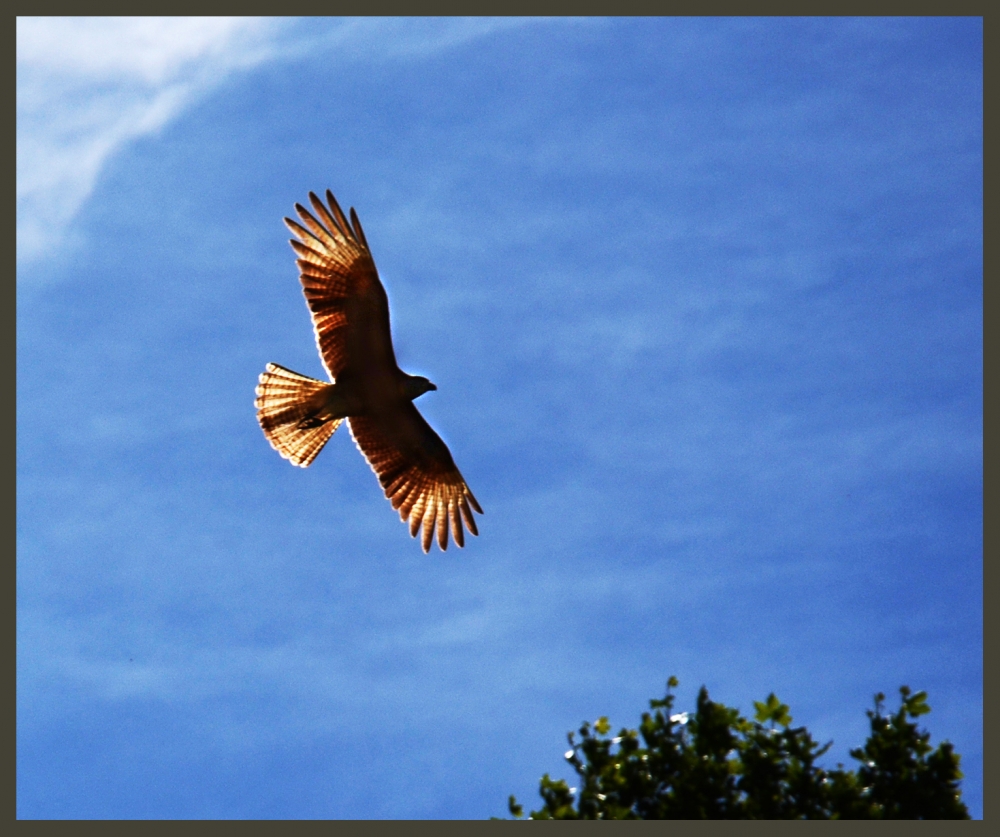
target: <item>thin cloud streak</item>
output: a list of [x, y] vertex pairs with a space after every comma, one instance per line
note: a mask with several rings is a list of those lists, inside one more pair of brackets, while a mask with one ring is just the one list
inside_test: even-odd
[[280, 30], [280, 24], [257, 18], [17, 18], [17, 254], [19, 263], [37, 260], [54, 250], [85, 202], [109, 160], [137, 138], [156, 133], [188, 107], [222, 83], [230, 73], [254, 66], [275, 55], [269, 43]]
[[377, 18], [322, 21], [320, 34], [309, 33], [294, 18], [151, 18], [63, 18], [18, 17], [16, 28], [17, 92], [17, 259], [19, 265], [42, 261], [58, 248], [109, 162], [136, 140], [158, 132], [234, 75], [273, 60], [291, 60], [315, 53], [333, 51], [339, 59], [424, 57], [512, 27], [523, 26], [532, 20], [499, 18], [403, 20]]

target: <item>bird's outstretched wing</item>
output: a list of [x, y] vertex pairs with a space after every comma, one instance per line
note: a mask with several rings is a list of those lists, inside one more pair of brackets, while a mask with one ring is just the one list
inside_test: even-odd
[[421, 542], [424, 553], [428, 552], [436, 529], [438, 546], [443, 550], [447, 549], [449, 527], [458, 546], [464, 546], [462, 520], [473, 535], [479, 534], [471, 511], [483, 512], [456, 466], [446, 445], [423, 418], [412, 402], [407, 402], [398, 409], [380, 414], [348, 417], [348, 422], [355, 442], [378, 477], [388, 499], [404, 521], [408, 521], [411, 537], [423, 526]]
[[312, 318], [317, 343], [323, 363], [334, 381], [348, 365], [368, 364], [381, 369], [395, 369], [396, 363], [391, 341], [388, 301], [355, 211], [351, 209], [349, 223], [331, 192], [326, 190], [328, 207], [311, 191], [309, 197], [316, 217], [300, 204], [294, 205], [303, 224], [288, 218], [283, 220], [298, 239], [289, 241], [299, 258], [300, 279]]

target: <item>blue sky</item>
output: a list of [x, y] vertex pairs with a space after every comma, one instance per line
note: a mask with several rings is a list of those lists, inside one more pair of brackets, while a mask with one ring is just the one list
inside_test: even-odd
[[[570, 778], [564, 733], [602, 715], [630, 727], [672, 673], [680, 679], [677, 708], [691, 709], [698, 686], [746, 712], [773, 690], [841, 762], [865, 737], [872, 694], [905, 685], [929, 691], [931, 742], [950, 739], [962, 757], [965, 801], [982, 815], [982, 23], [981, 19], [709, 19], [18, 20], [18, 815], [23, 818], [481, 818], [505, 816], [508, 793], [534, 808], [541, 774]], [[486, 513], [464, 550], [420, 552], [343, 428], [308, 470], [293, 468], [269, 447], [253, 417], [254, 383], [268, 361], [322, 376], [283, 218], [314, 189], [357, 208], [389, 296], [399, 365], [438, 384], [417, 405], [445, 440]]]

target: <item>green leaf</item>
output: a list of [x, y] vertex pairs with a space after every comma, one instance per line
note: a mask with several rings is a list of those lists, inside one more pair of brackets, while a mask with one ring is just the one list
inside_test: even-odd
[[782, 726], [787, 727], [792, 723], [792, 718], [789, 712], [789, 707], [781, 703], [773, 692], [768, 697], [766, 703], [754, 702], [756, 713], [755, 717], [761, 723], [771, 722]]
[[907, 713], [912, 717], [916, 717], [931, 712], [931, 707], [926, 703], [927, 695], [924, 690], [915, 694], [911, 697], [904, 695], [903, 700]]
[[594, 728], [600, 735], [606, 735], [611, 727], [608, 719], [606, 716], [602, 716], [594, 723]]

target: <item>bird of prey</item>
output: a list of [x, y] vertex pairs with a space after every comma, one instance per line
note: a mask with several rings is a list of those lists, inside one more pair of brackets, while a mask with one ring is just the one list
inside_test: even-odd
[[415, 537], [422, 526], [422, 551], [428, 552], [436, 529], [439, 548], [446, 551], [450, 529], [457, 545], [464, 546], [463, 523], [474, 536], [478, 534], [472, 511], [483, 512], [453, 460], [448, 448], [417, 410], [412, 400], [437, 387], [425, 377], [406, 374], [397, 365], [391, 338], [388, 301], [355, 210], [350, 208], [350, 224], [330, 191], [326, 190], [327, 206], [311, 191], [309, 197], [315, 216], [297, 202], [294, 206], [303, 224], [285, 217], [284, 222], [297, 238], [291, 239], [321, 358], [330, 379], [329, 383], [305, 376], [270, 362], [259, 378], [255, 403], [259, 424], [272, 447], [295, 466], [308, 467], [346, 417], [355, 443], [379, 479], [385, 494]]

